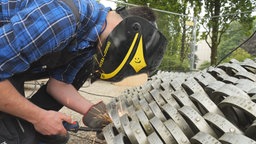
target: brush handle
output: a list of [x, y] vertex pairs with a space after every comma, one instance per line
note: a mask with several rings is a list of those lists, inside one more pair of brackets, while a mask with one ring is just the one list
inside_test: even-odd
[[63, 125], [67, 131], [75, 132], [76, 133], [79, 129], [79, 123], [76, 121], [75, 121], [71, 124], [65, 121], [63, 121]]

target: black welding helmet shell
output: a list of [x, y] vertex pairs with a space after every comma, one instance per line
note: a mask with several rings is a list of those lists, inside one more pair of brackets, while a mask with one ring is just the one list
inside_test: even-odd
[[161, 62], [166, 48], [167, 42], [166, 38], [163, 35], [155, 26], [147, 20], [141, 17], [134, 16], [130, 16], [123, 19], [113, 30], [109, 35], [101, 48], [102, 52], [97, 54], [97, 59], [99, 63], [100, 78], [104, 80], [119, 81], [128, 76], [141, 73], [146, 73], [151, 74], [157, 69]]

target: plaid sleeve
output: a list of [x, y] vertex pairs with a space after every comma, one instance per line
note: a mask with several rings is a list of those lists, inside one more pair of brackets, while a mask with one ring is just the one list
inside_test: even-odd
[[62, 81], [66, 83], [72, 83], [77, 73], [90, 58], [91, 60], [91, 56], [95, 53], [95, 49], [89, 49], [91, 50], [87, 50], [87, 52], [73, 59], [69, 64], [62, 67], [57, 68], [59, 69], [54, 69], [54, 70], [50, 72], [51, 77], [52, 77], [58, 80]]
[[[0, 27], [0, 81], [10, 77], [16, 73], [22, 72], [29, 68], [30, 64], [49, 52], [56, 51], [63, 49], [68, 43], [75, 33], [76, 23], [75, 19], [70, 9], [65, 9], [65, 5], [63, 8], [63, 3], [59, 3], [59, 1], [51, 0], [29, 0], [31, 1], [24, 0], [24, 8], [20, 10], [16, 13], [11, 16], [7, 23]], [[7, 11], [11, 11], [14, 6], [13, 1], [9, 1], [5, 3], [1, 1], [1, 9], [2, 13], [7, 15], [12, 13]]]
[[[80, 51], [81, 50], [83, 51], [89, 48], [93, 47], [93, 46], [97, 40], [99, 35], [101, 31], [102, 26], [104, 23], [107, 15], [110, 8], [106, 7], [94, 0], [79, 0], [75, 1], [79, 9], [79, 13], [81, 14], [81, 19], [80, 17], [81, 24], [78, 28], [77, 41], [77, 46], [74, 46], [76, 50]], [[83, 66], [88, 59], [91, 58], [94, 53], [95, 53], [96, 49], [94, 47], [94, 49], [87, 53], [75, 59], [66, 66], [61, 67], [57, 70], [53, 71], [51, 76], [58, 80], [68, 83], [72, 83], [77, 73]], [[71, 43], [67, 46], [72, 47]]]

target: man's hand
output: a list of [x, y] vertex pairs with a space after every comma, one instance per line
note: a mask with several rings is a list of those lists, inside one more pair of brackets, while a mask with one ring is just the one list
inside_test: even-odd
[[67, 132], [65, 128], [64, 127], [62, 122], [65, 121], [69, 123], [72, 123], [72, 121], [70, 117], [62, 113], [53, 111], [45, 111], [41, 113], [37, 116], [37, 117], [41, 119], [34, 123], [33, 124], [36, 130], [40, 133], [44, 135], [59, 135], [66, 136], [67, 134]]
[[109, 116], [106, 111], [106, 106], [102, 101], [92, 106], [88, 112], [87, 112], [83, 118], [83, 123], [87, 126], [91, 128], [100, 129], [101, 129], [111, 122], [111, 120]]

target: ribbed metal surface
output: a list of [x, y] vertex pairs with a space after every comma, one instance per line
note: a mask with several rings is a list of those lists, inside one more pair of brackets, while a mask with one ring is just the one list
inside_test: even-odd
[[144, 85], [126, 90], [121, 96], [113, 100], [107, 105], [107, 109], [113, 121], [102, 130], [108, 144], [118, 143], [130, 144], [159, 144], [163, 143], [174, 144], [217, 144], [221, 143], [244, 144], [251, 144], [256, 143], [256, 103], [256, 63], [252, 60], [248, 59], [242, 62], [235, 60], [231, 60], [230, 63], [225, 63], [215, 67], [210, 67], [202, 71], [190, 73], [166, 72], [159, 72], [155, 75]]

